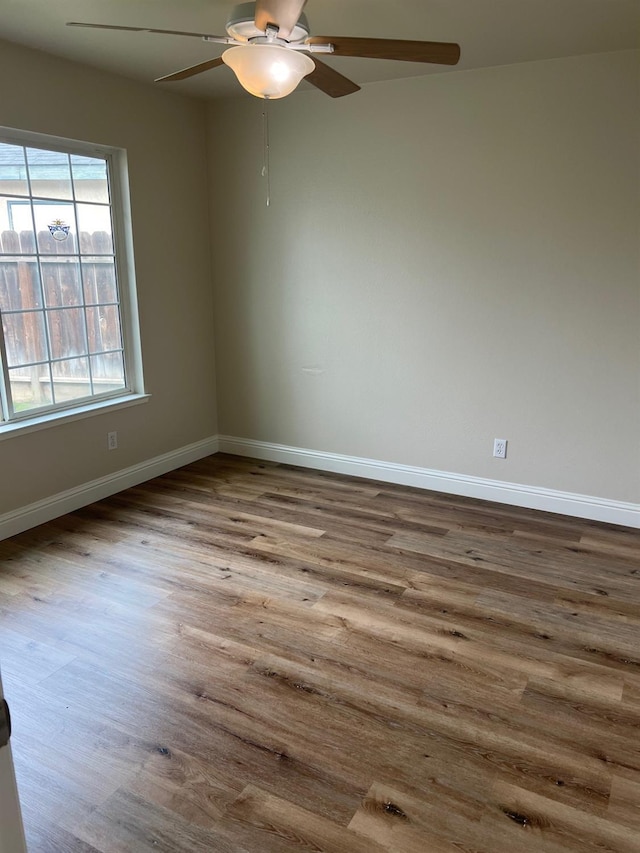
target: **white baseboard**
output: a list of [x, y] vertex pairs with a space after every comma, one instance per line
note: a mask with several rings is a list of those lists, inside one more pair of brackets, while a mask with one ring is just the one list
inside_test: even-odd
[[373, 460], [227, 436], [219, 436], [219, 450], [226, 453], [284, 463], [381, 481], [474, 498], [598, 521], [640, 528], [640, 505], [607, 499], [537, 487], [492, 480], [476, 477]]
[[227, 436], [213, 436], [60, 493], [0, 516], [0, 541], [123, 490], [220, 451], [226, 453], [295, 465], [429, 490], [475, 498], [598, 521], [640, 528], [640, 505], [571, 493], [373, 460]]
[[214, 436], [178, 449], [106, 476], [54, 495], [19, 509], [0, 516], [0, 540], [7, 538], [72, 511], [192, 462], [218, 452], [218, 438]]

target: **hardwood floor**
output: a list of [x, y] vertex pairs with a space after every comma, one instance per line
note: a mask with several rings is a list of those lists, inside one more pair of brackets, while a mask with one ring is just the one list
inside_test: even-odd
[[640, 531], [221, 455], [211, 457], [0, 543], [0, 661], [14, 720], [13, 746], [30, 852], [126, 853], [279, 853], [305, 851], [333, 853], [590, 853], [640, 851]]

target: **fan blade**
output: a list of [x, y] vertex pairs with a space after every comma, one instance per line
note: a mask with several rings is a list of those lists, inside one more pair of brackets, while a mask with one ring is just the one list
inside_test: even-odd
[[164, 82], [182, 80], [196, 75], [224, 64], [221, 57], [212, 59], [159, 78], [156, 78], [154, 82]]
[[260, 31], [265, 32], [268, 24], [273, 24], [279, 28], [278, 36], [284, 39], [288, 38], [299, 19], [307, 0], [257, 0], [255, 12], [255, 25]]
[[379, 59], [383, 59], [454, 65], [460, 60], [460, 46], [453, 43], [347, 37], [315, 36], [306, 40], [306, 44], [332, 44], [334, 48], [333, 55]]
[[144, 32], [159, 34], [166, 34], [202, 38], [215, 39], [225, 43], [230, 41], [228, 37], [215, 36], [211, 34], [169, 30], [140, 27], [123, 26], [80, 22], [67, 22], [66, 26], [103, 29], [119, 31]]
[[335, 70], [325, 63], [321, 61], [315, 55], [312, 58], [316, 66], [315, 70], [303, 78], [325, 93], [334, 98], [342, 97], [360, 90], [360, 86]]

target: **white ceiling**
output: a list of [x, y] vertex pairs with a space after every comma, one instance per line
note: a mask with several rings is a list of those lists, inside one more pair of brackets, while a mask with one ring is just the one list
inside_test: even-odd
[[[640, 47], [640, 0], [309, 0], [305, 9], [313, 35], [358, 36], [458, 42], [463, 54], [457, 70]], [[187, 37], [68, 28], [64, 23], [71, 20], [225, 34], [225, 22], [233, 3], [228, 0], [0, 0], [0, 37], [145, 82], [221, 54], [223, 47]], [[447, 67], [378, 60], [322, 57], [325, 61], [360, 84], [386, 79], [436, 73], [452, 73]], [[229, 68], [221, 67], [186, 81], [158, 84], [173, 91], [208, 98], [235, 95], [245, 96]]]

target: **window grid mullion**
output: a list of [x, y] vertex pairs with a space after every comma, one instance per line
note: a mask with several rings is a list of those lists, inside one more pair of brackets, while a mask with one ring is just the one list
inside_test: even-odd
[[[38, 308], [19, 310], [11, 310], [2, 312], [4, 316], [50, 312], [56, 310], [60, 310], [76, 308], [80, 308], [84, 306], [80, 304], [76, 304], [61, 306], [43, 306], [42, 308]], [[86, 307], [119, 307], [120, 302], [114, 301], [109, 302], [99, 303], [86, 303]]]
[[[38, 254], [38, 267], [40, 282], [43, 311], [42, 309], [44, 331], [46, 340], [48, 358], [46, 363], [49, 375], [52, 402], [55, 402], [55, 398], [50, 363], [53, 356], [53, 352], [51, 340], [51, 336], [49, 330], [49, 321], [48, 312], [46, 308], [46, 303], [44, 285], [44, 280], [41, 260]], [[37, 233], [36, 235], [36, 245], [37, 243]]]
[[[124, 345], [126, 338], [125, 318], [123, 314], [123, 302], [120, 287], [120, 266], [122, 262], [122, 255], [116, 257], [114, 251], [114, 272], [115, 292], [118, 308], [118, 320], [120, 336], [122, 357], [123, 379], [126, 387], [130, 388], [130, 377], [132, 370], [130, 363], [131, 354]], [[112, 238], [114, 250], [120, 243], [120, 224], [114, 220], [113, 205], [113, 182], [116, 181], [116, 189], [117, 193], [121, 192], [114, 168], [111, 154], [107, 159], [107, 191], [109, 202], [109, 210], [112, 233]]]
[[[77, 360], [88, 357], [85, 355], [80, 355], [78, 356], [73, 356], [53, 358], [46, 360], [38, 360], [18, 365], [11, 365], [10, 369], [15, 370], [28, 368], [41, 365], [45, 366], [50, 363], [53, 364], [60, 363], [71, 360]], [[90, 356], [105, 355], [120, 353], [124, 353], [124, 347], [118, 347], [111, 349], [106, 349], [98, 351], [94, 353], [90, 353]]]
[[[41, 196], [33, 194], [25, 196], [15, 193], [8, 193], [0, 192], [0, 198], [23, 200], [27, 202], [31, 201], [56, 204], [68, 204], [72, 203], [72, 199], [53, 196]], [[88, 200], [81, 200], [80, 203], [98, 207], [110, 206], [110, 202], [104, 202]]]
[[[34, 239], [34, 248], [38, 272], [38, 280], [40, 295], [40, 301], [43, 308], [46, 304], [41, 266], [40, 261], [40, 256], [34, 208], [31, 202], [32, 198], [32, 187], [30, 167], [27, 156], [26, 146], [22, 146], [26, 172], [27, 184], [29, 192], [29, 196], [31, 217]], [[51, 351], [49, 345], [48, 334], [46, 328], [46, 320], [45, 322], [45, 333], [47, 336], [48, 355], [51, 356]]]
[[[43, 278], [41, 266], [34, 207], [32, 203], [32, 194], [33, 190], [32, 185], [30, 164], [27, 157], [26, 146], [23, 146], [23, 154], [25, 163], [30, 206], [31, 217], [34, 239], [34, 246], [36, 254], [40, 303], [43, 309], [46, 303], [45, 298]], [[43, 310], [40, 310], [42, 317], [48, 361], [52, 354], [47, 319]], [[41, 362], [46, 365], [50, 380], [51, 382], [51, 370], [48, 362]], [[15, 414], [15, 406], [12, 394], [12, 414]], [[52, 401], [53, 403], [53, 389], [51, 385], [50, 386]], [[40, 380], [38, 379], [39, 387], [41, 388]]]
[[[33, 253], [12, 253], [0, 254], [0, 258], [4, 257], [7, 258], [28, 258], [35, 257], [38, 253], [37, 246]], [[115, 260], [115, 253], [93, 253], [90, 255], [84, 255], [87, 257], [94, 257], [102, 259], [108, 259]], [[60, 253], [55, 255], [55, 257], [64, 259], [76, 257], [78, 253]], [[46, 253], [44, 257], [49, 257]]]
[[[9, 372], [4, 331], [4, 325], [1, 321], [4, 312], [0, 311], [0, 364], [2, 368], [2, 374], [3, 380], [0, 386], [0, 401], [2, 412], [2, 420], [7, 422], [13, 413], [13, 406], [10, 381], [9, 380]], [[26, 165], [26, 154], [23, 145], [22, 149], [23, 157]], [[31, 188], [28, 184], [29, 192]]]
[[55, 388], [53, 380], [53, 375], [52, 371], [51, 362], [49, 361], [46, 365], [47, 370], [49, 379], [49, 383], [51, 398], [51, 405], [57, 405], [56, 400]]
[[80, 230], [78, 212], [78, 205], [75, 192], [75, 180], [70, 155], [68, 155], [69, 161], [69, 168], [71, 179], [71, 188], [74, 207], [74, 211], [76, 226], [78, 258], [78, 266], [80, 282], [82, 314], [85, 336], [87, 354], [86, 355], [90, 390], [92, 397], [95, 393], [93, 371], [90, 354], [90, 349], [89, 332], [87, 319], [86, 300], [84, 282], [84, 273], [82, 259], [83, 255], [80, 240]]
[[2, 374], [3, 380], [0, 384], [0, 399], [2, 420], [7, 421], [13, 411], [11, 389], [9, 378], [9, 370], [7, 360], [3, 325], [1, 321], [2, 313], [0, 310], [0, 365], [2, 369]]

